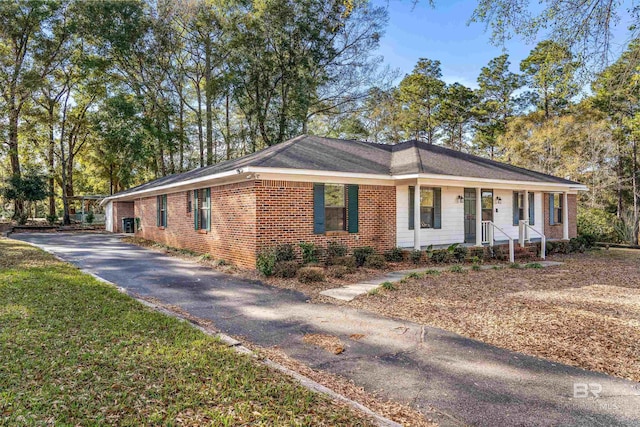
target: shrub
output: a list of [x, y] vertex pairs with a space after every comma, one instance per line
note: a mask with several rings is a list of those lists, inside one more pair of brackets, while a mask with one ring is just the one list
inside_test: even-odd
[[336, 278], [343, 278], [345, 275], [350, 274], [351, 271], [346, 266], [342, 265], [333, 265], [328, 268], [328, 273], [331, 277]]
[[542, 264], [538, 263], [527, 263], [524, 267], [524, 268], [531, 269], [539, 269], [543, 268]]
[[390, 262], [401, 262], [403, 259], [403, 251], [400, 247], [395, 247], [385, 252], [384, 256], [387, 261]]
[[58, 219], [57, 215], [48, 215], [47, 214], [46, 219], [49, 225], [54, 225], [55, 223]]
[[87, 224], [91, 225], [94, 221], [95, 220], [95, 216], [93, 212], [94, 211], [88, 211], [90, 212], [86, 215], [85, 220], [87, 223]]
[[317, 263], [320, 253], [319, 248], [313, 243], [300, 242], [299, 246], [302, 252], [302, 260], [304, 264]]
[[439, 275], [442, 273], [439, 270], [431, 269], [428, 270], [423, 273], [426, 275]]
[[343, 266], [347, 269], [348, 273], [352, 273], [355, 271], [356, 267], [356, 262], [355, 257], [351, 256], [341, 256], [343, 257], [338, 257], [333, 259], [332, 264], [335, 266]]
[[295, 261], [296, 257], [294, 246], [290, 244], [283, 244], [275, 247], [276, 262]]
[[415, 264], [419, 264], [421, 262], [423, 253], [422, 252], [421, 250], [414, 250], [410, 253], [410, 257], [411, 261]]
[[470, 260], [475, 266], [475, 264], [479, 264], [483, 261], [482, 260], [481, 258], [477, 256], [472, 256]]
[[353, 248], [353, 255], [355, 259], [356, 265], [358, 268], [364, 265], [366, 261], [369, 256], [374, 254], [375, 250], [369, 246]]
[[439, 264], [449, 262], [450, 258], [451, 255], [449, 251], [445, 249], [441, 249], [443, 250], [434, 250], [431, 256], [431, 261], [437, 264]]
[[377, 269], [381, 269], [385, 267], [386, 263], [385, 259], [382, 255], [376, 254], [370, 254], [366, 259], [365, 263], [366, 267]]
[[424, 275], [423, 273], [413, 272], [404, 277], [407, 279], [420, 279], [424, 277]]
[[391, 291], [396, 290], [396, 289], [395, 285], [391, 282], [390, 281], [386, 281], [381, 284], [381, 287], [386, 290]]
[[21, 213], [16, 219], [18, 225], [25, 225], [27, 222], [29, 217], [27, 213]]
[[480, 265], [476, 264], [473, 264], [471, 268], [473, 269], [471, 270], [477, 271], [481, 270], [481, 269]]
[[459, 265], [455, 265], [450, 268], [451, 273], [452, 272], [457, 273], [463, 273], [465, 270]]
[[585, 209], [579, 209], [577, 215], [577, 227], [579, 236], [584, 234], [594, 236], [596, 240], [606, 242], [618, 242], [620, 238], [616, 225], [618, 224], [619, 220], [616, 215], [597, 208], [589, 208]]
[[520, 269], [521, 267], [521, 265], [519, 263], [515, 262], [509, 264], [509, 268], [516, 269]]
[[297, 276], [299, 282], [304, 283], [322, 282], [326, 279], [322, 268], [316, 267], [303, 267], [298, 270]]
[[270, 249], [266, 249], [259, 253], [257, 257], [256, 264], [257, 268], [264, 276], [268, 277], [273, 274], [276, 261], [276, 255], [274, 250]]
[[455, 260], [460, 263], [465, 261], [466, 258], [468, 253], [468, 248], [464, 246], [455, 246], [452, 251], [452, 255]]
[[583, 252], [587, 249], [582, 239], [575, 237], [577, 238], [571, 238], [568, 243], [569, 247], [567, 251], [571, 253], [575, 252], [579, 252], [581, 253]]
[[340, 243], [335, 241], [330, 241], [327, 246], [327, 259], [331, 260], [332, 259], [346, 256], [348, 249], [346, 245]]
[[290, 278], [295, 277], [297, 273], [300, 268], [299, 262], [293, 260], [288, 260], [286, 261], [279, 261], [275, 263], [273, 271], [273, 275], [276, 277], [285, 278]]

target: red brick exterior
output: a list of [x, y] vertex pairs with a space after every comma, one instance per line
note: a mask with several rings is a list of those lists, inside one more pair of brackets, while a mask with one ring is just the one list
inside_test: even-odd
[[167, 194], [167, 228], [156, 226], [157, 217], [156, 196], [135, 200], [135, 217], [140, 218], [141, 229], [137, 231], [136, 236], [160, 242], [170, 246], [192, 250], [201, 253], [210, 253], [213, 258], [226, 260], [243, 267], [255, 268], [256, 256], [263, 249], [285, 243], [313, 242], [324, 248], [329, 241], [338, 241], [350, 247], [373, 246], [380, 252], [395, 246], [396, 235], [395, 186], [359, 185], [359, 233], [337, 232], [322, 234], [313, 234], [313, 183], [305, 183], [278, 181], [253, 181], [211, 188], [211, 231], [207, 232], [194, 230], [193, 212], [187, 214], [187, 193], [183, 192]]
[[359, 185], [358, 200], [359, 224], [358, 233], [338, 232], [329, 232], [325, 234], [314, 234], [313, 199], [313, 183], [280, 181], [258, 181], [256, 185], [257, 218], [258, 230], [256, 242], [257, 251], [276, 245], [290, 243], [296, 245], [300, 242], [311, 242], [326, 248], [328, 241], [337, 241], [350, 247], [371, 246], [381, 252], [395, 246], [396, 238], [396, 190], [394, 186]]
[[[558, 224], [550, 225], [550, 214], [549, 193], [543, 193], [544, 231], [545, 237], [552, 239], [563, 239], [563, 224]], [[573, 194], [568, 194], [568, 204], [569, 212], [568, 210], [569, 222], [569, 238], [577, 237], [577, 196]]]
[[113, 231], [116, 233], [123, 233], [124, 231], [122, 221], [123, 218], [131, 218], [135, 216], [134, 207], [134, 202], [118, 202], [116, 201], [112, 203]]
[[141, 219], [141, 229], [136, 233], [139, 237], [160, 242], [173, 247], [187, 249], [201, 253], [209, 253], [214, 258], [228, 261], [240, 266], [254, 268], [256, 255], [255, 244], [256, 239], [254, 182], [244, 182], [211, 188], [211, 231], [195, 230], [193, 212], [187, 213], [187, 191], [167, 194], [167, 228], [157, 227], [157, 212], [156, 197], [144, 198], [135, 202], [135, 216]]

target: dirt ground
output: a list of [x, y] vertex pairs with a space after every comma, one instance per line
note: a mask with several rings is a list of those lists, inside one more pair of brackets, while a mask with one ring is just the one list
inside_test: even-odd
[[640, 381], [640, 251], [615, 249], [603, 250], [588, 253], [553, 257], [557, 261], [564, 261], [564, 265], [542, 269], [502, 269], [459, 273], [451, 272], [410, 280], [397, 284], [397, 289], [360, 297], [347, 304], [388, 316], [410, 320], [438, 327], [500, 347], [560, 362], [633, 380]]

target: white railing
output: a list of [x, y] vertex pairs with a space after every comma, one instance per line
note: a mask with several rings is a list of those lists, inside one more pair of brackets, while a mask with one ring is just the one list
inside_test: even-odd
[[491, 221], [482, 221], [482, 243], [488, 243], [492, 248], [495, 243], [495, 234], [496, 230], [501, 233], [505, 236], [509, 243], [509, 259], [512, 264], [515, 260], [514, 251], [514, 239], [509, 236], [506, 232], [497, 226]]
[[522, 248], [524, 247], [526, 242], [531, 240], [529, 238], [529, 233], [532, 231], [540, 236], [541, 240], [541, 249], [540, 253], [542, 260], [546, 259], [546, 239], [545, 235], [534, 228], [528, 224], [527, 220], [519, 220], [519, 242]]

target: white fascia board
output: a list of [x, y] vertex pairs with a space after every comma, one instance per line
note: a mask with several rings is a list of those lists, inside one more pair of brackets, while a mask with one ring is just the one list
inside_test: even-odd
[[466, 177], [434, 174], [408, 174], [406, 175], [396, 175], [392, 177], [396, 180], [414, 180], [419, 179], [425, 181], [425, 183], [439, 183], [451, 185], [456, 182], [458, 186], [465, 186], [472, 187], [475, 185], [494, 184], [500, 188], [527, 189], [540, 189], [552, 191], [587, 191], [588, 187], [581, 184], [568, 184], [549, 182], [518, 181], [514, 180], [506, 180], [487, 178]]
[[163, 185], [147, 189], [144, 189], [120, 195], [115, 195], [105, 198], [100, 204], [101, 206], [110, 201], [122, 199], [129, 199], [133, 200], [144, 194], [160, 194], [167, 190], [182, 187], [188, 187], [196, 184], [200, 184], [217, 180], [222, 178], [235, 176], [246, 172], [241, 169], [237, 170], [229, 171], [216, 174], [168, 184]]

